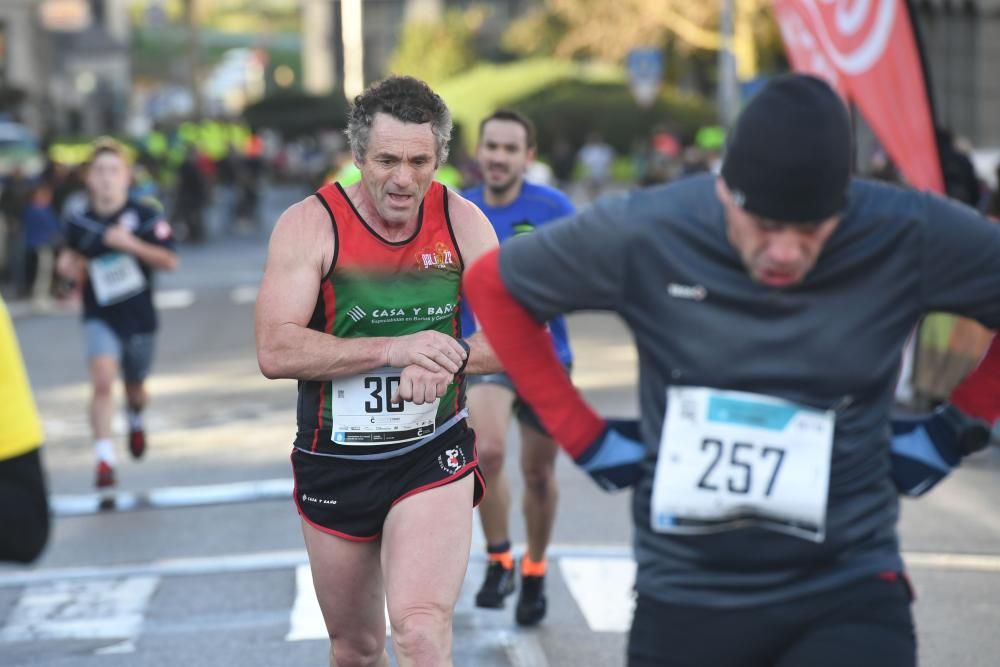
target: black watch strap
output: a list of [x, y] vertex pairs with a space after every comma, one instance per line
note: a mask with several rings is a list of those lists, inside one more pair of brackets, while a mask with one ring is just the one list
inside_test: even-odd
[[469, 360], [471, 356], [471, 348], [468, 342], [464, 339], [458, 337], [457, 341], [465, 350], [467, 356], [459, 368], [454, 375], [458, 375], [462, 374], [465, 370], [468, 364]]

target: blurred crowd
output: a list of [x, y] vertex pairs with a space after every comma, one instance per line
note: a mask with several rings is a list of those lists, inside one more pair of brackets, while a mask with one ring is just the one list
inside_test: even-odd
[[[268, 184], [292, 184], [307, 192], [332, 179], [347, 185], [361, 178], [340, 132], [286, 139], [273, 132], [252, 133], [244, 127], [212, 125], [205, 127], [183, 126], [170, 134], [155, 133], [129, 144], [134, 149], [132, 198], [155, 203], [166, 211], [180, 241], [197, 244], [215, 236], [257, 235], [266, 231], [260, 208], [261, 193]], [[63, 296], [60, 282], [54, 276], [53, 263], [62, 239], [61, 222], [87, 205], [83, 182], [85, 144], [74, 150], [64, 145], [49, 148], [44, 168], [34, 173], [25, 165], [14, 164], [6, 174], [0, 174], [0, 287], [9, 298], [30, 298], [39, 302]], [[553, 137], [547, 152], [529, 166], [527, 180], [560, 188], [581, 204], [608, 190], [655, 185], [718, 168], [726, 137], [720, 127], [706, 127], [686, 139], [661, 126], [634, 142], [627, 154], [617, 151], [596, 131], [577, 144], [562, 136]], [[948, 195], [1000, 220], [1000, 163], [993, 184], [978, 176], [972, 163], [969, 144], [941, 128], [938, 136]], [[436, 178], [450, 187], [461, 190], [481, 182], [478, 165], [457, 132], [454, 138], [449, 163], [440, 168]], [[874, 151], [862, 175], [900, 183], [899, 173], [884, 151]]]
[[[994, 164], [991, 182], [976, 170], [972, 157], [973, 147], [969, 141], [961, 137], [954, 136], [952, 132], [945, 128], [937, 128], [937, 139], [946, 191], [949, 197], [971, 206], [984, 215], [1000, 221], [1000, 158]], [[877, 149], [872, 155], [863, 175], [879, 180], [895, 183], [903, 182], [899, 171], [885, 152]]]

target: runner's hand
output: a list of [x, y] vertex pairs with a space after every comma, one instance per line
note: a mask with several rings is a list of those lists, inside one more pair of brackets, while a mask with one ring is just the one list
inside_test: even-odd
[[436, 331], [423, 331], [414, 334], [392, 338], [387, 347], [387, 366], [405, 368], [411, 365], [417, 365], [429, 371], [445, 371], [450, 374], [458, 371], [467, 356], [466, 351], [455, 338]]
[[990, 439], [989, 427], [983, 421], [967, 416], [951, 404], [945, 404], [928, 416], [912, 419], [893, 419], [891, 425], [893, 434], [891, 442], [891, 474], [898, 491], [906, 495], [917, 496], [924, 494], [950, 473], [951, 469], [958, 466], [962, 458], [987, 446]]
[[409, 401], [418, 405], [430, 403], [444, 395], [453, 378], [453, 374], [442, 370], [430, 371], [418, 365], [408, 365], [402, 371], [398, 389], [394, 396], [390, 399], [392, 403], [398, 404], [402, 401]]
[[102, 240], [104, 244], [111, 249], [123, 251], [128, 251], [132, 248], [136, 237], [129, 229], [120, 224], [113, 224], [107, 228], [103, 235]]
[[646, 451], [640, 440], [638, 422], [634, 420], [607, 420], [607, 427], [600, 437], [582, 453], [573, 460], [585, 471], [606, 491], [615, 491], [630, 487], [637, 483], [641, 473], [640, 464], [645, 457]]

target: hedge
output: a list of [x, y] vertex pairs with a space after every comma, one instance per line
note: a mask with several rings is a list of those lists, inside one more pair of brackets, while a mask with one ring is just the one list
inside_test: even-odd
[[651, 108], [643, 109], [638, 106], [626, 84], [606, 82], [560, 81], [510, 104], [533, 120], [538, 130], [539, 152], [545, 155], [549, 152], [555, 139], [561, 136], [577, 147], [583, 143], [590, 132], [596, 131], [621, 154], [628, 154], [635, 139], [647, 139], [654, 128], [663, 127], [677, 135], [685, 142], [690, 142], [700, 127], [715, 123], [716, 113], [710, 102], [697, 97], [684, 95], [672, 90], [664, 90]]

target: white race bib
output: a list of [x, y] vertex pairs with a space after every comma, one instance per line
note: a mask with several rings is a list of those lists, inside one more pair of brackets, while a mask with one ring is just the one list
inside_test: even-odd
[[380, 445], [404, 443], [428, 437], [435, 432], [435, 422], [440, 399], [420, 405], [409, 402], [391, 403], [390, 399], [398, 391], [401, 370], [397, 368], [380, 368], [359, 375], [333, 380], [331, 388], [333, 422], [331, 426], [333, 441], [339, 444], [354, 445]]
[[98, 305], [107, 306], [115, 304], [142, 292], [147, 287], [147, 281], [136, 259], [131, 255], [123, 253], [109, 253], [101, 255], [90, 260], [88, 268], [90, 279]]
[[822, 543], [824, 536], [835, 416], [833, 411], [822, 411], [764, 395], [696, 387], [668, 387], [667, 406], [655, 475], [651, 511], [651, 527], [658, 532], [687, 534], [717, 532], [748, 526], [759, 526]]

